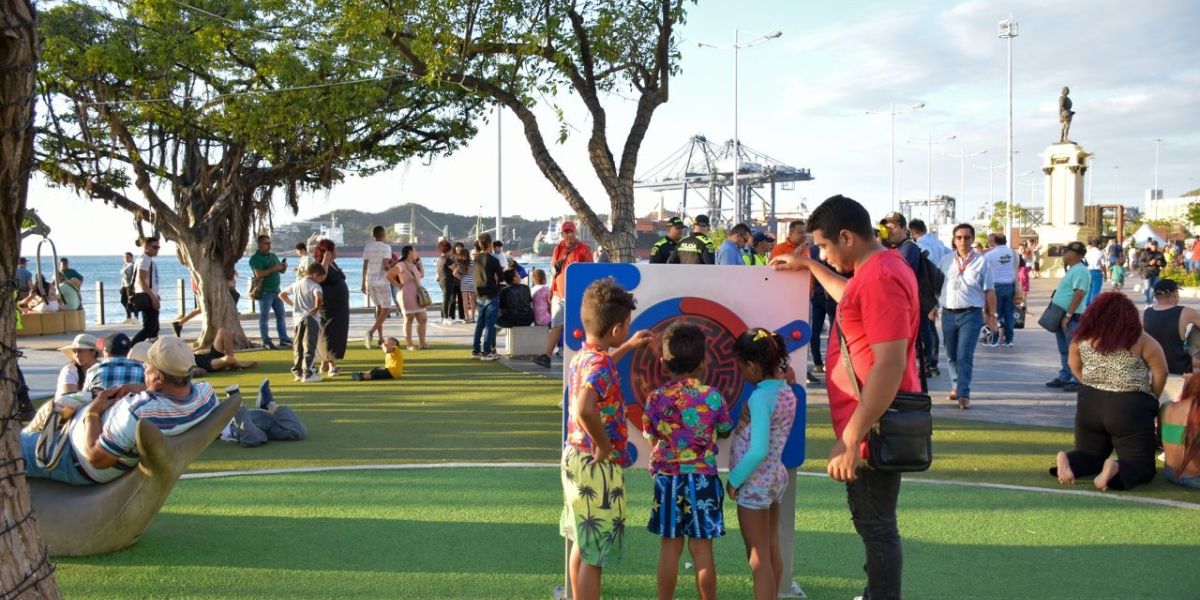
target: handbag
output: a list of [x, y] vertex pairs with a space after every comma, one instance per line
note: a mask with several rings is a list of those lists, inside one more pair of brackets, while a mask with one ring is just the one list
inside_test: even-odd
[[[897, 392], [891, 404], [867, 434], [868, 464], [875, 470], [900, 473], [926, 471], [932, 463], [932, 440], [933, 422], [931, 413], [932, 401], [928, 394], [911, 392]], [[841, 322], [838, 322], [838, 335], [843, 365], [848, 375], [856, 399], [861, 400], [861, 392], [850, 357], [849, 349], [842, 332]]]
[[1042, 314], [1038, 321], [1038, 325], [1044, 329], [1052, 333], [1058, 333], [1062, 328], [1062, 321], [1066, 315], [1066, 310], [1051, 301], [1049, 305]]
[[423, 309], [433, 305], [433, 301], [427, 289], [423, 285], [417, 284], [416, 289], [418, 303]]
[[253, 300], [259, 300], [262, 295], [262, 278], [256, 277], [252, 277], [248, 293], [249, 297]]

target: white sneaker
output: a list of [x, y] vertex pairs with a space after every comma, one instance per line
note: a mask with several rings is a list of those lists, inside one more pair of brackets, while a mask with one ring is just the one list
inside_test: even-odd
[[297, 382], [302, 382], [304, 378], [299, 375], [294, 375], [294, 381]]
[[314, 383], [322, 381], [322, 377], [315, 373], [302, 380], [305, 383]]
[[480, 358], [481, 361], [495, 361], [500, 359], [500, 356], [494, 352], [493, 352], [482, 355]]
[[372, 343], [371, 334], [368, 332], [365, 336], [364, 341], [364, 345], [365, 349], [370, 350], [372, 349]]
[[1005, 346], [1003, 347], [1010, 348], [1014, 347], [1014, 343], [1010, 342], [1008, 342], [1003, 345]]

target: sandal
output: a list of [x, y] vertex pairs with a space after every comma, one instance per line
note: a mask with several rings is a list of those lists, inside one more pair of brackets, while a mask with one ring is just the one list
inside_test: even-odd
[[957, 399], [960, 410], [966, 410], [970, 409], [970, 405], [969, 398], [965, 397], [961, 397]]
[[950, 401], [957, 401], [959, 398], [957, 394], [957, 392], [952, 390], [947, 396], [947, 400]]

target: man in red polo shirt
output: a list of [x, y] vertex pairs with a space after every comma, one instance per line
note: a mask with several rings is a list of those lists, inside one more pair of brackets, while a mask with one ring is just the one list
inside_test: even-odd
[[[884, 248], [875, 237], [869, 213], [860, 203], [840, 195], [827, 199], [809, 217], [807, 228], [832, 268], [855, 274], [849, 281], [804, 253], [777, 256], [772, 263], [778, 270], [808, 270], [838, 305], [837, 317], [828, 343], [827, 386], [832, 419], [837, 441], [830, 453], [827, 473], [834, 479], [846, 482], [852, 520], [866, 550], [867, 585], [863, 597], [879, 600], [900, 598], [903, 556], [896, 516], [901, 474], [873, 470], [865, 465], [865, 435], [890, 405], [898, 390], [919, 392], [921, 387], [916, 368], [915, 343], [919, 333], [919, 304], [917, 283], [912, 270], [896, 250]], [[838, 336], [844, 336], [856, 377], [860, 378], [861, 398], [856, 398], [843, 362]]]
[[562, 239], [553, 251], [551, 263], [552, 282], [551, 287], [551, 327], [544, 353], [535, 358], [535, 363], [548, 369], [551, 365], [550, 355], [563, 337], [565, 314], [565, 270], [570, 264], [578, 262], [594, 262], [592, 250], [584, 243], [577, 239], [576, 224], [565, 220], [561, 227], [561, 235]]

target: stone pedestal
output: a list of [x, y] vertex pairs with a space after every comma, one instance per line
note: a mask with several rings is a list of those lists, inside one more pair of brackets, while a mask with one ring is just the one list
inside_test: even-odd
[[1084, 176], [1088, 168], [1088, 164], [1091, 153], [1085, 152], [1081, 145], [1071, 142], [1050, 145], [1044, 152], [1043, 172], [1045, 176], [1045, 209], [1043, 221], [1044, 225], [1060, 227], [1085, 223], [1085, 217], [1083, 208]]

